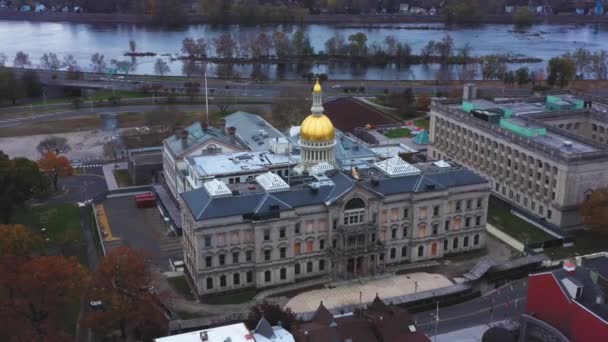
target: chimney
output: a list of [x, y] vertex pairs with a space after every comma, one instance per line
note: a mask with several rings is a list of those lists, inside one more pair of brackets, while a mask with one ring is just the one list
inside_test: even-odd
[[477, 98], [477, 88], [475, 84], [469, 83], [470, 84], [465, 84], [463, 88], [463, 101], [471, 101]]
[[575, 273], [576, 267], [575, 263], [570, 260], [566, 260], [563, 264], [563, 268], [567, 273], [571, 274]]
[[202, 122], [204, 123], [201, 123], [202, 130], [203, 132], [207, 132], [209, 127], [209, 126], [207, 122]]
[[186, 130], [181, 130], [179, 136], [181, 140], [182, 149], [186, 149], [188, 146], [188, 138], [189, 132]]
[[236, 143], [236, 138], [235, 136], [236, 132], [236, 128], [234, 127], [227, 127], [227, 130], [226, 128], [231, 143], [234, 144]]

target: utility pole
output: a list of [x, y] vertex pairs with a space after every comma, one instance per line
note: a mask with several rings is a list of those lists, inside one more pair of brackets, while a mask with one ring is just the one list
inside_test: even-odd
[[439, 302], [440, 301], [436, 300], [436, 308], [435, 323], [434, 340], [436, 342], [437, 335], [438, 331], [439, 315]]

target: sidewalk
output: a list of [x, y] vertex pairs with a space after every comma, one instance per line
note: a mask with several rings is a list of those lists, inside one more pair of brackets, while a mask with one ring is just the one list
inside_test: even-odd
[[[105, 180], [106, 180], [107, 187], [109, 191], [118, 189], [118, 185], [114, 175], [114, 170], [119, 170], [129, 168], [127, 162], [120, 162], [116, 163], [104, 164], [102, 168]], [[118, 167], [115, 166], [118, 165]]]

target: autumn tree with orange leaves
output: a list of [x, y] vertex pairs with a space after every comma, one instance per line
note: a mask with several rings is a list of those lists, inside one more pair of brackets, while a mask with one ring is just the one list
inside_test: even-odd
[[65, 323], [71, 314], [70, 309], [77, 305], [87, 283], [87, 271], [74, 257], [68, 258], [61, 255], [45, 256], [36, 256], [42, 249], [43, 243], [38, 236], [22, 225], [2, 225], [0, 229], [0, 294], [0, 340], [13, 341], [34, 341], [55, 342], [72, 340], [75, 327]]
[[595, 232], [602, 234], [608, 234], [608, 187], [603, 189], [598, 189], [592, 192], [584, 202], [580, 205], [580, 213], [584, 224], [590, 228]]
[[101, 309], [88, 313], [84, 320], [84, 324], [98, 334], [105, 336], [118, 331], [123, 339], [131, 337], [150, 342], [155, 337], [166, 335], [167, 319], [163, 310], [161, 302], [164, 296], [152, 290], [152, 274], [143, 252], [125, 247], [118, 247], [110, 251], [101, 262], [97, 270], [92, 277], [93, 286], [90, 292], [90, 301], [102, 302]]
[[39, 169], [43, 172], [48, 174], [52, 179], [55, 191], [57, 191], [57, 187], [58, 177], [69, 176], [73, 174], [73, 169], [69, 160], [66, 156], [59, 155], [52, 151], [48, 151], [43, 154], [41, 158], [38, 162]]

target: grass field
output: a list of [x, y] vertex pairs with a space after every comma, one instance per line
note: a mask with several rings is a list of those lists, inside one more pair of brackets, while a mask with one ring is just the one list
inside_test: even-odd
[[114, 175], [116, 180], [119, 187], [128, 187], [134, 185], [131, 181], [130, 176], [128, 170], [124, 169], [120, 169], [122, 170], [114, 170]]
[[423, 128], [428, 131], [429, 129], [430, 121], [425, 119], [426, 118], [420, 118], [413, 121], [413, 123], [417, 126]]
[[588, 231], [583, 230], [572, 233], [575, 239], [575, 245], [572, 247], [556, 247], [544, 250], [543, 253], [553, 260], [558, 260], [576, 256], [594, 253], [607, 250], [606, 241], [608, 236]]
[[185, 276], [181, 276], [177, 277], [173, 277], [166, 279], [170, 285], [175, 291], [186, 299], [192, 301], [196, 300], [196, 296], [193, 294]]
[[545, 241], [555, 238], [551, 235], [550, 235], [539, 228], [529, 223], [510, 213], [511, 212], [493, 201], [490, 201], [488, 208], [488, 222], [505, 233], [525, 244]]
[[383, 134], [386, 136], [390, 138], [405, 138], [410, 137], [411, 133], [410, 129], [404, 128], [396, 128], [390, 130]]
[[247, 289], [237, 292], [228, 294], [218, 295], [211, 295], [202, 299], [203, 303], [214, 305], [235, 304], [239, 304], [247, 302], [252, 300], [258, 293], [262, 291], [254, 288]]
[[[44, 238], [48, 238], [49, 252], [61, 253], [68, 256], [76, 256], [83, 265], [87, 266], [87, 256], [86, 247], [80, 222], [80, 215], [79, 208], [74, 204], [46, 204], [18, 211], [15, 216], [14, 222], [26, 225], [35, 232], [39, 233]], [[45, 233], [41, 230], [45, 228]]]

